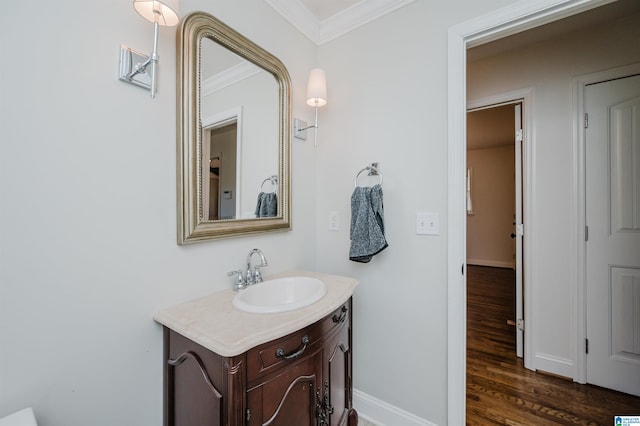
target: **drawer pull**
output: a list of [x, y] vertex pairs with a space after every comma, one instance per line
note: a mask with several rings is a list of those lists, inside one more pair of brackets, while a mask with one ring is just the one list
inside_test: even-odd
[[347, 312], [348, 310], [346, 306], [342, 306], [341, 313], [339, 317], [336, 313], [332, 317], [333, 322], [336, 323], [343, 323], [346, 318]]
[[303, 354], [306, 349], [309, 342], [309, 337], [306, 335], [302, 337], [301, 343], [301, 347], [293, 353], [286, 356], [283, 348], [278, 348], [276, 351], [276, 358], [283, 358], [286, 360], [292, 360], [297, 358]]

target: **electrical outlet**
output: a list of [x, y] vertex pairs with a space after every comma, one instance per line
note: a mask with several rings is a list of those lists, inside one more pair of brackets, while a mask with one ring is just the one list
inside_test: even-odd
[[339, 212], [335, 211], [330, 211], [329, 214], [329, 222], [328, 229], [334, 231], [340, 230], [340, 219]]
[[439, 222], [439, 213], [429, 212], [417, 212], [416, 215], [416, 234], [421, 235], [440, 235]]

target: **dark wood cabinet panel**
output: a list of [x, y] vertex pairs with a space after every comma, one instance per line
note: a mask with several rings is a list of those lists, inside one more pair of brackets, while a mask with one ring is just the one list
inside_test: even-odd
[[200, 358], [194, 352], [187, 352], [177, 359], [172, 360], [174, 386], [178, 389], [193, 389], [189, 394], [182, 392], [174, 394], [174, 405], [173, 416], [175, 424], [188, 424], [194, 426], [208, 426], [212, 418], [222, 420], [222, 396], [211, 383]]
[[180, 334], [166, 328], [164, 333], [165, 357], [165, 397], [164, 426], [214, 426], [271, 425], [321, 426], [325, 425], [358, 426], [357, 414], [352, 406], [351, 303], [350, 299], [340, 308], [316, 323], [283, 337], [256, 347], [243, 354], [232, 357], [223, 357], [201, 346]]
[[342, 424], [346, 424], [349, 413], [352, 407], [351, 394], [351, 358], [349, 332], [349, 328], [345, 327], [330, 341], [328, 347], [328, 358], [326, 362], [328, 369], [326, 376], [328, 381], [325, 385], [328, 389], [328, 404], [330, 415], [330, 424], [335, 425]]
[[308, 425], [313, 425], [316, 414], [316, 391], [322, 379], [322, 352], [318, 352], [314, 355], [305, 357], [280, 370], [275, 374], [271, 376], [258, 386], [248, 391], [248, 407], [249, 425], [272, 425], [291, 426], [291, 419], [296, 419], [296, 424], [301, 426]]

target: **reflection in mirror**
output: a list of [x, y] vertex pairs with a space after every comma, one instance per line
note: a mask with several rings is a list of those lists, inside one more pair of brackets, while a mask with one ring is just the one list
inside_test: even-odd
[[[200, 48], [201, 54], [200, 88], [203, 153], [203, 198], [203, 217], [208, 220], [226, 220], [265, 217], [256, 214], [259, 198], [260, 183], [267, 177], [278, 173], [278, 84], [274, 76], [211, 40], [203, 37]], [[217, 156], [221, 165], [217, 183], [219, 191], [214, 194], [208, 190], [212, 188], [206, 181], [210, 160]], [[207, 133], [209, 129], [215, 130], [216, 139], [207, 140], [211, 135]], [[212, 213], [211, 204], [218, 213]], [[218, 197], [218, 201], [212, 199], [213, 194]], [[232, 128], [231, 123], [237, 123]]]
[[182, 244], [210, 239], [270, 231], [290, 229], [289, 139], [290, 135], [290, 80], [287, 70], [279, 60], [212, 16], [201, 12], [195, 12], [185, 17], [181, 24], [178, 40], [178, 73], [177, 77], [178, 99], [178, 243]]
[[202, 174], [203, 198], [203, 217], [209, 220], [234, 219], [238, 210], [237, 201], [239, 200], [237, 186], [237, 172], [239, 168], [237, 162], [237, 151], [240, 143], [237, 139], [237, 119], [229, 123], [217, 124], [210, 127], [203, 126], [203, 170]]

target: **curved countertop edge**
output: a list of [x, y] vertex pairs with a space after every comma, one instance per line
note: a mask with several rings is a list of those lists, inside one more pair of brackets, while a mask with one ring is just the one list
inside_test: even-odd
[[233, 307], [232, 300], [236, 293], [230, 289], [221, 291], [158, 311], [154, 316], [155, 321], [203, 346], [221, 356], [228, 357], [239, 355], [256, 346], [287, 335], [316, 322], [336, 310], [351, 297], [359, 281], [354, 278], [300, 270], [291, 270], [266, 277], [265, 280], [291, 276], [303, 276], [319, 278], [327, 285], [327, 294], [317, 302], [309, 306], [291, 311], [278, 313], [248, 313]]

